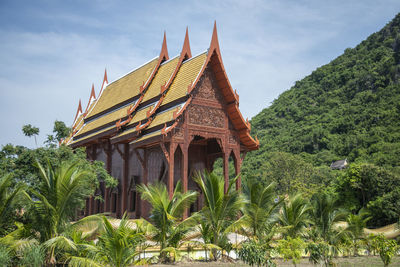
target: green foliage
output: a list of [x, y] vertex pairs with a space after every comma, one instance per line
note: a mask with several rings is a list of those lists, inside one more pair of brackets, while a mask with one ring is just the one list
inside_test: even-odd
[[35, 244], [36, 245], [29, 246], [25, 248], [22, 252], [22, 255], [19, 261], [20, 265], [20, 266], [31, 267], [42, 267], [44, 263], [45, 259], [45, 252], [42, 246]]
[[18, 204], [23, 200], [24, 192], [24, 184], [19, 184], [14, 187], [12, 186], [13, 182], [13, 178], [10, 173], [0, 178], [0, 236], [3, 236], [6, 232], [10, 230], [10, 224], [14, 223], [9, 219], [15, 219], [17, 215]]
[[391, 262], [393, 256], [395, 256], [399, 249], [399, 245], [397, 244], [395, 240], [391, 240], [387, 239], [382, 235], [377, 235], [379, 236], [374, 237], [372, 241], [374, 244], [374, 246], [379, 254], [384, 266], [388, 266]]
[[6, 266], [4, 267], [11, 266], [12, 258], [12, 256], [10, 250], [5, 246], [0, 243], [0, 266]]
[[305, 228], [310, 224], [309, 216], [309, 212], [311, 208], [309, 204], [307, 199], [304, 198], [299, 194], [288, 197], [289, 198], [285, 199], [285, 200], [279, 214], [278, 220], [280, 225], [284, 227], [284, 234], [289, 237], [294, 238], [297, 236], [304, 234]]
[[319, 240], [315, 242], [309, 242], [306, 247], [305, 251], [310, 254], [309, 255], [309, 261], [316, 265], [321, 263], [319, 262], [323, 262], [326, 267], [333, 265], [332, 262], [332, 256], [333, 256], [331, 252], [332, 251], [332, 247], [326, 242], [321, 240]]
[[246, 200], [243, 212], [244, 213], [239, 223], [249, 231], [244, 230], [248, 237], [266, 242], [266, 239], [272, 238], [273, 231], [276, 221], [276, 216], [282, 201], [279, 201], [275, 190], [276, 186], [274, 182], [265, 187], [259, 183], [247, 181], [245, 196]]
[[[204, 198], [204, 206], [199, 213], [200, 219], [207, 223], [208, 225], [211, 236], [211, 243], [223, 248], [227, 240], [227, 234], [238, 226], [234, 225], [240, 213], [239, 213], [244, 203], [243, 199], [239, 192], [234, 187], [237, 178], [233, 179], [230, 179], [226, 194], [224, 191], [224, 179], [222, 176], [218, 176], [213, 173], [209, 173], [206, 171], [202, 174], [198, 172], [194, 179], [202, 191]], [[213, 252], [215, 260], [217, 257], [216, 253]]]
[[150, 218], [153, 228], [152, 230], [153, 234], [152, 239], [160, 244], [161, 260], [163, 262], [167, 261], [167, 254], [171, 249], [169, 248], [177, 248], [185, 235], [187, 234], [194, 221], [192, 217], [182, 220], [185, 210], [197, 199], [197, 193], [190, 191], [184, 193], [180, 182], [177, 183], [171, 199], [169, 197], [168, 192], [165, 184], [161, 183], [157, 183], [146, 186], [147, 185], [139, 185], [138, 190], [141, 194], [142, 199], [148, 201], [152, 207], [150, 214]]
[[37, 142], [36, 137], [39, 133], [39, 128], [35, 127], [30, 124], [27, 124], [22, 127], [23, 134], [28, 137], [30, 137], [34, 136], [35, 140], [36, 148], [37, 146]]
[[87, 196], [93, 194], [97, 181], [96, 175], [80, 167], [78, 162], [73, 163], [69, 162], [62, 162], [60, 166], [56, 168], [52, 166], [49, 161], [45, 169], [39, 162], [37, 165], [40, 172], [41, 183], [38, 190], [29, 190], [33, 196], [32, 200], [33, 208], [30, 213], [35, 223], [36, 229], [40, 234], [40, 239], [44, 241], [57, 236], [64, 231], [68, 224], [75, 216], [77, 209], [83, 209]]
[[323, 242], [323, 246], [327, 245], [329, 249], [328, 254], [324, 256], [326, 260], [330, 257], [336, 256], [341, 242], [347, 237], [348, 233], [345, 228], [337, 225], [340, 221], [342, 221], [347, 217], [347, 212], [343, 210], [337, 205], [337, 201], [331, 196], [325, 193], [321, 193], [314, 196], [312, 200], [312, 208], [310, 213], [310, 218], [312, 222], [312, 227], [310, 233], [311, 239], [315, 242]]
[[[347, 48], [343, 54], [324, 66], [320, 67], [275, 99], [271, 105], [263, 110], [251, 120], [253, 135], [257, 135], [260, 141], [260, 150], [247, 154], [241, 169], [244, 178], [253, 177], [266, 184], [272, 181], [277, 182], [280, 194], [299, 191], [310, 196], [330, 185], [339, 171], [330, 171], [326, 169], [333, 161], [346, 158], [353, 163], [369, 163], [389, 171], [398, 168], [400, 162], [400, 18], [399, 14], [379, 32], [373, 34], [354, 48]], [[354, 190], [356, 194], [350, 194], [350, 198], [340, 196], [354, 213], [362, 207], [369, 207], [373, 216], [370, 225], [379, 226], [393, 222], [399, 215], [399, 185], [389, 185], [396, 183], [391, 175], [386, 175], [389, 191], [384, 194], [370, 194], [361, 191], [361, 187], [348, 189]], [[352, 186], [358, 186], [357, 181]]]
[[351, 211], [356, 212], [363, 208], [368, 208], [373, 215], [369, 223], [372, 226], [383, 226], [397, 221], [400, 215], [400, 186], [400, 177], [399, 175], [381, 167], [376, 166], [372, 164], [360, 164], [354, 163], [341, 175], [335, 180], [334, 187], [339, 199], [339, 204]]
[[272, 261], [272, 260], [270, 256], [270, 247], [266, 246], [262, 243], [258, 241], [254, 240], [249, 240], [245, 242], [244, 242], [240, 248], [238, 252], [238, 256], [242, 261], [251, 266], [256, 266], [258, 267], [263, 266], [268, 266], [272, 267], [277, 265]]
[[283, 239], [278, 241], [278, 245], [277, 249], [280, 254], [286, 261], [291, 260], [295, 266], [300, 261], [302, 254], [304, 247], [305, 249], [305, 244], [303, 240], [299, 238], [292, 238], [288, 235], [287, 239]]

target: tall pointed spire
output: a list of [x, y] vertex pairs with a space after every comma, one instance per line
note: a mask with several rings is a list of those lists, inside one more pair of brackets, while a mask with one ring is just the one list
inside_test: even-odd
[[101, 88], [101, 89], [98, 96], [100, 97], [102, 93], [102, 92], [104, 89], [108, 84], [107, 72], [105, 68], [105, 71], [103, 81]]
[[81, 113], [82, 115], [82, 111], [81, 98], [79, 101], [78, 107], [75, 118], [74, 117], [73, 127], [74, 125], [75, 124], [77, 119], [80, 115]]
[[189, 58], [191, 58], [192, 57], [191, 52], [189, 38], [188, 31], [188, 27], [186, 27], [186, 30], [184, 42], [181, 53], [181, 57], [185, 55]]
[[164, 31], [163, 41], [161, 50], [160, 55], [161, 56], [159, 56], [161, 60], [168, 60], [169, 58], [167, 46], [166, 37], [166, 32]]
[[218, 54], [220, 52], [219, 45], [217, 30], [216, 21], [214, 21], [214, 24], [212, 36], [209, 49], [211, 53], [212, 53], [214, 49], [217, 50]]
[[92, 83], [92, 87], [91, 91], [90, 100], [92, 98], [96, 99], [95, 91], [94, 87], [94, 83]]
[[87, 114], [88, 110], [93, 102], [94, 101], [96, 100], [95, 90], [94, 88], [94, 84], [92, 84], [92, 87], [91, 92], [87, 106], [85, 110], [85, 117]]

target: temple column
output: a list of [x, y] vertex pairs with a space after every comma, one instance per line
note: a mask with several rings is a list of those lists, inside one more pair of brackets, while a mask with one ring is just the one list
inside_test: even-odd
[[229, 184], [229, 152], [227, 148], [225, 150], [224, 148], [223, 160], [223, 164], [224, 182], [224, 192], [227, 193]]
[[[188, 150], [189, 145], [187, 144], [181, 144], [180, 148], [181, 148], [182, 153], [182, 157], [181, 172], [183, 192], [186, 193], [188, 190], [188, 163], [189, 159]], [[185, 211], [183, 217], [186, 218], [188, 217], [188, 209], [185, 209]]]
[[174, 164], [175, 152], [176, 144], [172, 142], [170, 142], [169, 157], [167, 158], [169, 167], [168, 172], [169, 170], [168, 184], [168, 188], [169, 198], [172, 199], [172, 197], [174, 190]]
[[[235, 174], [236, 176], [240, 174], [241, 164], [242, 162], [240, 157], [240, 153], [238, 150], [235, 154], [234, 152], [235, 158], [235, 162], [234, 160], [235, 166]], [[236, 190], [240, 190], [241, 188], [241, 176], [239, 176], [236, 181]]]
[[[108, 139], [107, 144], [107, 145], [105, 149], [106, 155], [106, 169], [109, 175], [110, 174], [111, 176], [112, 164], [112, 147], [110, 142]], [[105, 188], [104, 193], [105, 191], [104, 204], [104, 212], [109, 212], [111, 211], [110, 194], [110, 188], [107, 188], [105, 183]]]
[[128, 193], [127, 189], [128, 191], [129, 167], [129, 144], [124, 144], [124, 149], [122, 154], [123, 164], [123, 169], [122, 186], [121, 207], [120, 213], [121, 217], [126, 211], [127, 213]]
[[[148, 181], [147, 161], [147, 154], [145, 149], [143, 149], [143, 156], [141, 156], [139, 152], [135, 149], [134, 150], [134, 151], [142, 167], [142, 183], [146, 185], [147, 185]], [[146, 203], [142, 199], [138, 192], [137, 197], [138, 201], [139, 200], [136, 205], [136, 218], [138, 218], [142, 217], [147, 218], [148, 212]]]

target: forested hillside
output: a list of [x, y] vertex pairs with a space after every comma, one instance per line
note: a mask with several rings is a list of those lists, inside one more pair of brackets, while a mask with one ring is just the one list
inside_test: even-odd
[[[379, 32], [373, 34], [354, 48], [347, 48], [342, 55], [325, 65], [318, 68], [305, 78], [296, 82], [294, 86], [280, 95], [269, 107], [264, 109], [252, 119], [252, 134], [257, 135], [260, 141], [260, 150], [247, 154], [242, 170], [243, 177], [255, 177], [262, 180], [275, 180], [280, 186], [282, 194], [293, 188], [312, 192], [335, 183], [336, 189], [340, 184], [343, 188], [351, 186], [335, 179], [345, 172], [331, 172], [328, 167], [332, 161], [347, 158], [350, 163], [361, 164], [367, 169], [373, 168], [377, 174], [388, 170], [395, 181], [391, 188], [383, 191], [392, 193], [391, 189], [398, 188], [398, 178], [400, 159], [400, 13]], [[358, 208], [368, 205], [359, 203]]]

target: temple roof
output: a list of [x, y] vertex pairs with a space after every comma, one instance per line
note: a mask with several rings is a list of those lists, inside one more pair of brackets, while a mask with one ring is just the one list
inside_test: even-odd
[[192, 97], [191, 93], [208, 65], [212, 65], [218, 83], [226, 102], [228, 115], [234, 127], [239, 133], [241, 143], [250, 151], [258, 148], [259, 143], [250, 136], [250, 124], [243, 119], [238, 107], [239, 98], [237, 94], [232, 88], [226, 75], [220, 54], [216, 28], [214, 24], [213, 36], [208, 50], [192, 58], [187, 29], [181, 54], [169, 60], [165, 34], [160, 55], [122, 77], [108, 84], [106, 72], [105, 74], [102, 87], [96, 100], [93, 86], [85, 112], [83, 112], [80, 102], [75, 118], [71, 135], [62, 142], [75, 148], [91, 142], [99, 138], [110, 138], [112, 143], [127, 142], [136, 143], [146, 139], [167, 133], [177, 125], [177, 121], [190, 102]]

